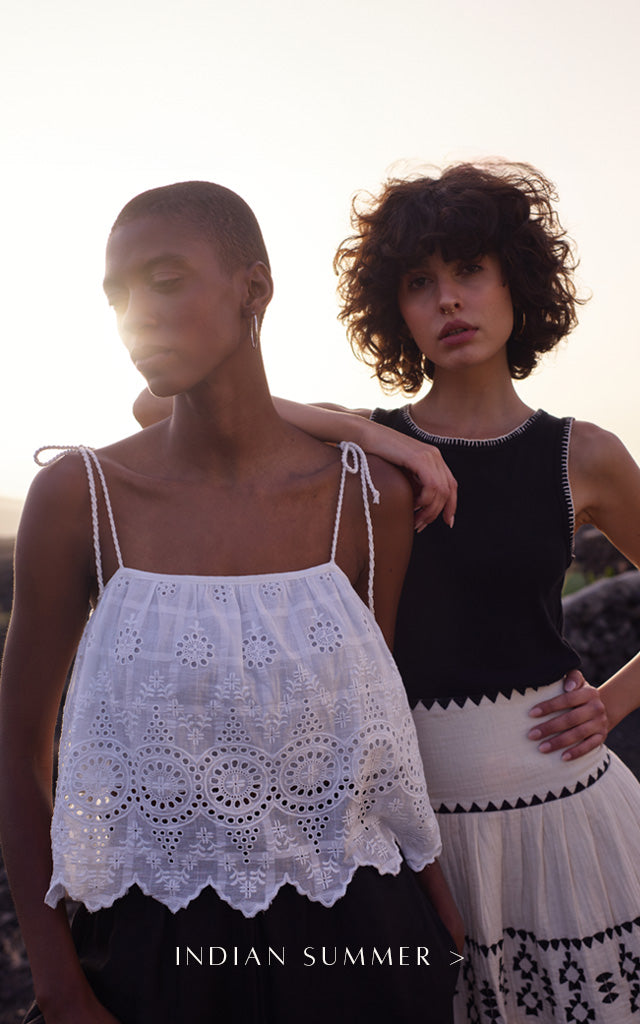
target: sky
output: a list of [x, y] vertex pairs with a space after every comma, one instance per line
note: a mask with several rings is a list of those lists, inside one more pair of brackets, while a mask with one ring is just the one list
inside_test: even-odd
[[359, 406], [400, 404], [406, 399], [382, 394], [367, 368], [354, 359], [339, 323], [332, 260], [336, 246], [349, 230], [349, 204], [357, 190], [376, 190], [385, 177], [492, 155], [536, 164], [557, 184], [561, 219], [579, 247], [579, 291], [592, 297], [581, 310], [579, 328], [518, 391], [530, 405], [596, 422], [619, 434], [640, 461], [640, 423], [637, 411], [640, 328], [634, 305], [639, 292], [639, 5], [636, 0], [482, 0], [322, 0], [233, 0], [111, 0], [107, 5], [84, 0], [16, 0], [5, 8], [0, 41], [2, 222], [0, 313], [2, 319], [0, 495], [22, 498], [35, 472], [31, 453], [44, 443], [103, 445], [135, 431], [130, 404], [144, 384], [119, 341], [101, 289], [105, 242], [111, 224], [125, 201], [146, 188], [195, 177], [217, 181], [241, 193], [257, 214], [270, 252], [276, 290], [261, 336], [272, 391], [286, 397]]

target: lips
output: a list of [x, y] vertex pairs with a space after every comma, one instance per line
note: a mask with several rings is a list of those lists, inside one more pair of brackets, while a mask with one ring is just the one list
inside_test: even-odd
[[144, 345], [134, 347], [130, 352], [130, 357], [133, 363], [138, 367], [147, 362], [153, 359], [167, 355], [169, 350], [163, 347], [157, 346]]
[[460, 320], [448, 321], [443, 327], [438, 336], [438, 340], [445, 341], [453, 343], [466, 341], [471, 339], [475, 335], [477, 328], [467, 322]]

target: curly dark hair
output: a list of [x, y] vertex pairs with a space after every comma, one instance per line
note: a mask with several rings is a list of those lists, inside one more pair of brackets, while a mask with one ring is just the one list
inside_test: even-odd
[[550, 350], [577, 324], [576, 305], [583, 300], [577, 298], [572, 276], [577, 264], [572, 244], [561, 225], [551, 203], [558, 199], [553, 185], [537, 169], [525, 163], [489, 162], [477, 164], [461, 163], [446, 168], [439, 176], [387, 180], [379, 196], [357, 195], [353, 201], [351, 223], [355, 232], [340, 245], [334, 261], [342, 307], [339, 316], [345, 323], [354, 353], [373, 369], [384, 389], [415, 393], [434, 372], [434, 365], [420, 352], [399, 312], [398, 290], [403, 275], [417, 267], [428, 256], [439, 250], [445, 261], [472, 259], [489, 252], [498, 255], [514, 306], [514, 330], [506, 345], [511, 377], [522, 380], [532, 372], [541, 354]]

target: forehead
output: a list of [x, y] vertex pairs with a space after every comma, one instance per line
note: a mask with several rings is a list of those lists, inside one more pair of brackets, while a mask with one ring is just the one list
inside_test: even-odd
[[116, 227], [108, 239], [106, 250], [106, 277], [135, 270], [150, 263], [157, 263], [163, 260], [221, 269], [221, 262], [214, 243], [199, 232], [196, 226], [182, 220], [160, 215], [150, 215], [137, 218]]

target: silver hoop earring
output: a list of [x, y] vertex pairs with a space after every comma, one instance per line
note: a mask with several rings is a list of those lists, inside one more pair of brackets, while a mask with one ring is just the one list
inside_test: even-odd
[[253, 313], [250, 319], [250, 337], [252, 348], [257, 349], [259, 344], [259, 327], [257, 314]]

